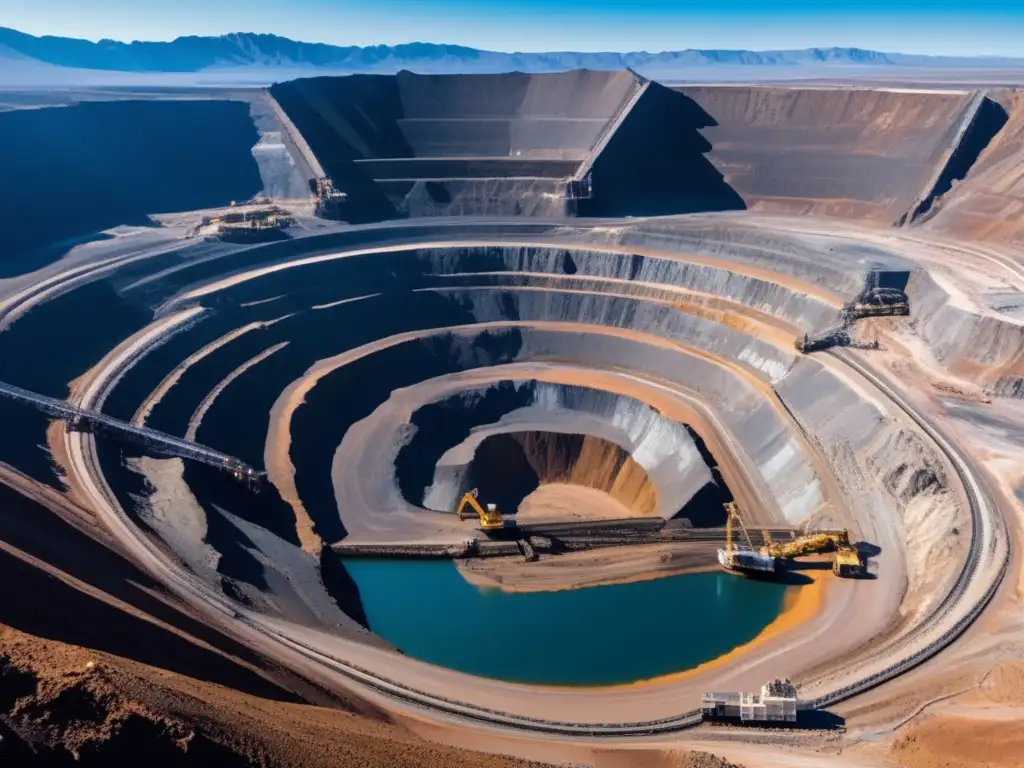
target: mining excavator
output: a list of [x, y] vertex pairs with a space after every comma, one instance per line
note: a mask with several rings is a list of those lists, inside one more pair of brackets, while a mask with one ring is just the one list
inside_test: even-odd
[[[780, 560], [789, 560], [806, 555], [833, 552], [837, 553], [833, 562], [833, 572], [840, 577], [859, 576], [865, 571], [858, 549], [851, 545], [848, 532], [844, 530], [830, 530], [806, 533], [784, 541], [774, 541], [767, 530], [762, 531], [765, 544], [756, 550], [740, 513], [735, 503], [731, 502], [727, 506], [726, 548], [718, 550], [718, 558], [721, 565], [729, 571], [765, 573], [775, 571]], [[734, 543], [734, 524], [739, 526], [745, 539], [743, 544]]]
[[[479, 490], [475, 488], [464, 495], [457, 510], [458, 517], [461, 521], [469, 514], [475, 513], [479, 517], [481, 529], [485, 531], [504, 528], [504, 522], [501, 514], [494, 504], [487, 504], [486, 508], [478, 502]], [[473, 513], [467, 512], [467, 507], [471, 509]]]
[[786, 541], [769, 543], [761, 550], [776, 558], [791, 559], [805, 555], [836, 551], [845, 546], [849, 547], [849, 540], [848, 531], [829, 531], [809, 533]]
[[833, 571], [837, 576], [844, 577], [858, 576], [864, 573], [864, 566], [858, 549], [850, 543], [848, 531], [843, 530], [808, 533], [783, 542], [773, 542], [766, 535], [766, 545], [760, 549], [762, 553], [778, 559], [792, 559], [807, 555], [834, 552]]
[[[726, 547], [718, 550], [717, 555], [720, 565], [727, 570], [742, 573], [770, 573], [775, 571], [776, 562], [774, 557], [764, 552], [764, 547], [760, 552], [755, 550], [749, 533], [735, 503], [729, 502], [726, 506], [727, 517], [726, 536]], [[745, 542], [741, 544], [734, 543], [734, 523], [738, 525], [742, 532]]]

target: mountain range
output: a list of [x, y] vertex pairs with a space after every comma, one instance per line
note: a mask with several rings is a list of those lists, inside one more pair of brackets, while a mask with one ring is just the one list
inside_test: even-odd
[[389, 74], [404, 70], [427, 74], [520, 72], [561, 72], [574, 69], [607, 70], [631, 69], [646, 77], [667, 81], [799, 79], [818, 77], [860, 77], [866, 74], [915, 70], [1024, 70], [1024, 58], [933, 56], [883, 52], [858, 48], [807, 48], [796, 50], [700, 50], [609, 52], [562, 51], [513, 53], [434, 43], [411, 43], [400, 45], [345, 46], [301, 42], [278, 36], [240, 33], [215, 37], [181, 37], [168, 42], [89, 41], [62, 37], [39, 37], [0, 27], [0, 86], [125, 85], [263, 85], [299, 77], [361, 73]]
[[576, 52], [510, 53], [482, 50], [464, 46], [415, 42], [392, 46], [345, 46], [300, 42], [269, 34], [236, 33], [217, 37], [181, 37], [169, 42], [122, 42], [110, 40], [93, 41], [51, 36], [38, 37], [0, 26], [0, 66], [6, 73], [69, 70], [115, 73], [177, 74], [218, 72], [225, 75], [231, 70], [298, 70], [331, 73], [377, 72], [391, 73], [404, 69], [428, 73], [471, 72], [546, 72], [582, 68], [605, 70], [630, 68], [650, 77], [667, 77], [687, 71], [715, 67], [767, 68], [834, 67], [945, 67], [968, 68], [1024, 66], [1024, 59], [943, 57], [887, 53], [855, 48], [819, 48], [767, 51], [729, 50], [687, 50], [656, 52]]

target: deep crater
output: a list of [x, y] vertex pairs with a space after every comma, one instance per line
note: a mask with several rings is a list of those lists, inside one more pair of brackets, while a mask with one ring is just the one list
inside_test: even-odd
[[[491, 624], [507, 632], [500, 647], [519, 653], [508, 677], [531, 682], [616, 683], [699, 664], [752, 639], [779, 613], [785, 589], [688, 574], [638, 588], [629, 580], [663, 573], [660, 560], [613, 572], [614, 592], [578, 588], [574, 575], [545, 584], [543, 600], [481, 590], [451, 563], [347, 559], [348, 546], [437, 556], [488, 540], [476, 520], [458, 520], [453, 509], [472, 487], [512, 519], [640, 518], [720, 527], [724, 502], [737, 501], [755, 527], [843, 526], [876, 539], [880, 572], [898, 575], [855, 605], [858, 622], [829, 646], [836, 653], [864, 648], [905, 607], [906, 627], [940, 601], [956, 575], [970, 519], [954, 502], [936, 451], [834, 358], [798, 352], [797, 340], [826, 334], [848, 319], [842, 308], [873, 287], [899, 287], [910, 299], [915, 343], [995, 396], [1018, 397], [1023, 343], [1012, 294], [989, 294], [999, 312], [973, 313], [966, 287], [956, 299], [899, 244], [904, 228], [880, 238], [877, 226], [926, 224], [941, 234], [968, 220], [981, 232], [993, 210], [1016, 211], [1013, 196], [980, 194], [967, 166], [1002, 169], [983, 144], [1020, 135], [1021, 109], [992, 122], [988, 94], [696, 86], [672, 90], [627, 73], [578, 72], [538, 76], [316, 78], [208, 99], [82, 106], [0, 116], [0, 135], [10, 139], [8, 208], [28, 226], [0, 231], [11, 254], [0, 275], [15, 278], [0, 307], [0, 379], [222, 451], [269, 473], [259, 497], [216, 468], [128, 447], [3, 401], [0, 459], [31, 479], [119, 506], [188, 579], [229, 597], [249, 618], [324, 630], [322, 638], [382, 644], [359, 623], [427, 662], [500, 677], [482, 639]], [[278, 243], [242, 246], [194, 235], [205, 209], [261, 192], [294, 209], [297, 225]], [[56, 218], [33, 169], [65, 166], [71, 149], [62, 136], [105, 137], [103, 174], [76, 159], [72, 181], [92, 194], [91, 207]], [[638, 644], [625, 625], [590, 645], [619, 616], [673, 611], [683, 604], [716, 615], [709, 639], [682, 614], [657, 638], [655, 663], [610, 669]], [[310, 161], [281, 136], [297, 130], [350, 202], [339, 223], [314, 217], [302, 196]], [[561, 631], [569, 640], [538, 666], [531, 649]], [[801, 643], [793, 667], [827, 664], [828, 653]], [[146, 141], [135, 122], [108, 130], [131, 115], [159, 126]], [[805, 215], [846, 219], [842, 227], [792, 218]], [[1020, 232], [1007, 212], [992, 229]], [[36, 127], [51, 140], [37, 159]], [[969, 147], [951, 147], [966, 123]], [[861, 237], [857, 220], [877, 227]]]

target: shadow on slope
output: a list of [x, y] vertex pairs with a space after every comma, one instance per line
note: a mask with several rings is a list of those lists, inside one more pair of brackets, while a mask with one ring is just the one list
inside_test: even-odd
[[300, 697], [279, 687], [248, 666], [260, 667], [263, 663], [251, 651], [176, 609], [161, 597], [158, 585], [123, 558], [35, 502], [0, 484], [0, 538], [6, 545], [55, 568], [161, 623], [157, 624], [49, 574], [8, 551], [0, 554], [0, 579], [7, 584], [17, 584], [19, 588], [8, 590], [0, 604], [0, 622], [32, 635], [102, 651], [270, 699], [282, 701], [301, 701]]
[[70, 107], [14, 111], [0, 114], [0, 177], [5, 181], [0, 188], [0, 247], [5, 252], [0, 264], [0, 278], [26, 273], [56, 260], [79, 241], [91, 239], [100, 231], [122, 224], [148, 224], [147, 214], [192, 210], [229, 204], [233, 200], [248, 200], [263, 187], [251, 149], [259, 139], [245, 103], [221, 101], [121, 101], [85, 103]]
[[[455, 395], [419, 408], [409, 420], [416, 429], [409, 441], [399, 451], [395, 460], [396, 477], [401, 494], [411, 504], [422, 507], [426, 490], [434, 480], [435, 466], [446, 451], [467, 439], [474, 427], [495, 422], [510, 411], [527, 406], [532, 402], [533, 386], [517, 386], [511, 382], [502, 382], [482, 393], [474, 392]], [[500, 509], [514, 511], [523, 497], [537, 487], [535, 475], [531, 487], [520, 494], [507, 492], [507, 486], [517, 483], [490, 482], [491, 476], [485, 469], [482, 476], [473, 478], [472, 482], [483, 483], [482, 497], [490, 501], [496, 499]], [[511, 454], [500, 452], [502, 459], [497, 463], [505, 465], [510, 477], [518, 475], [509, 462], [519, 467], [514, 449]], [[487, 452], [483, 444], [504, 443], [495, 437], [488, 437], [476, 450]], [[509, 335], [518, 343], [519, 336], [513, 333]], [[518, 457], [522, 459], [522, 450], [518, 449]]]
[[334, 182], [335, 188], [349, 196], [345, 209], [345, 219], [354, 224], [373, 222], [398, 217], [395, 207], [368, 173], [353, 161], [366, 158], [412, 158], [413, 151], [398, 127], [403, 111], [396, 79], [392, 76], [372, 75], [353, 75], [345, 77], [316, 77], [275, 84], [270, 91], [303, 136], [325, 172]]
[[983, 153], [1004, 128], [1009, 120], [1009, 115], [1004, 106], [987, 97], [982, 100], [974, 117], [957, 146], [953, 150], [945, 166], [940, 173], [932, 190], [909, 215], [911, 222], [918, 222], [923, 218], [935, 213], [941, 205], [942, 198], [953, 189], [954, 184], [965, 179]]
[[651, 216], [713, 211], [744, 210], [746, 205], [741, 196], [727, 182], [706, 156], [713, 147], [699, 131], [716, 125], [714, 119], [691, 98], [655, 83], [651, 82], [594, 162], [591, 174], [594, 198], [580, 202], [579, 213], [586, 216]]

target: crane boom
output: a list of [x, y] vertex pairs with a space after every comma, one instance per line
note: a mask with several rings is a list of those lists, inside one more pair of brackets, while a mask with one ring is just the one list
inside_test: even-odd
[[726, 533], [727, 541], [727, 550], [731, 552], [734, 548], [733, 541], [733, 524], [734, 520], [740, 525], [748, 550], [754, 550], [751, 538], [748, 531], [735, 503], [730, 502], [726, 504], [727, 518], [727, 529]]

